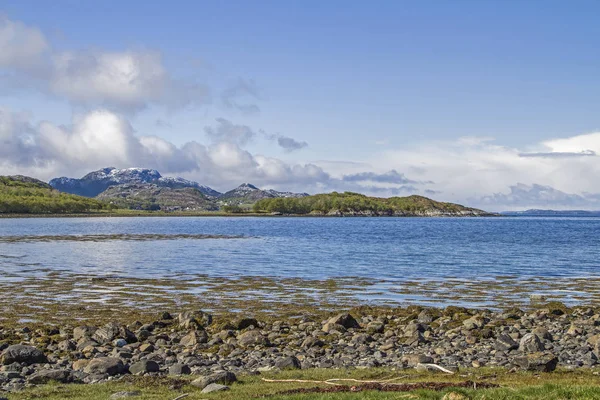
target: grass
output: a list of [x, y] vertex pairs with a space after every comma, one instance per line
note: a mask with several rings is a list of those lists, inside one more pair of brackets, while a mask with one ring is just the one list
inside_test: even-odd
[[[263, 398], [289, 400], [296, 399], [331, 400], [370, 399], [441, 399], [450, 392], [460, 394], [469, 399], [600, 399], [600, 380], [593, 370], [566, 371], [562, 370], [547, 374], [540, 374], [520, 372], [512, 374], [504, 369], [485, 369], [462, 371], [456, 375], [445, 375], [433, 373], [420, 373], [413, 370], [405, 371], [392, 371], [388, 369], [346, 370], [333, 369], [271, 372], [258, 376], [239, 376], [239, 382], [232, 385], [230, 391], [210, 394], [202, 394], [199, 389], [177, 379], [144, 377], [138, 378], [128, 377], [124, 380], [100, 384], [87, 385], [73, 384], [69, 385], [51, 384], [28, 389], [24, 391], [8, 395], [9, 400], [41, 399], [54, 400], [65, 399], [106, 400], [113, 393], [121, 391], [139, 391], [141, 395], [133, 398], [142, 400], [149, 399], [171, 400], [183, 394], [190, 394], [186, 399], [221, 399], [226, 400]], [[328, 385], [307, 383], [278, 383], [262, 382], [261, 377], [272, 379], [290, 379], [323, 380], [333, 378], [350, 378], [364, 380], [382, 380], [394, 377], [402, 377], [396, 382], [462, 382], [466, 381], [496, 383], [500, 388], [479, 389], [449, 388], [441, 391], [425, 390], [418, 390], [410, 392], [387, 392], [369, 391], [337, 393], [282, 394], [292, 389], [318, 387], [328, 387]]]

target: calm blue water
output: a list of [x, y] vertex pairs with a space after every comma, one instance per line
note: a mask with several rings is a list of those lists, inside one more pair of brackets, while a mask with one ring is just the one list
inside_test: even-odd
[[463, 278], [481, 279], [502, 275], [521, 277], [583, 277], [600, 275], [600, 218], [309, 218], [241, 218], [205, 217], [159, 218], [118, 218], [0, 219], [0, 236], [134, 233], [171, 234], [193, 233], [243, 235], [245, 239], [171, 240], [136, 242], [131, 241], [0, 243], [0, 274], [34, 275], [54, 271], [80, 274], [154, 278], [163, 277], [180, 277], [186, 274], [203, 274], [211, 276], [264, 276], [318, 279], [341, 277], [361, 277], [393, 280]]

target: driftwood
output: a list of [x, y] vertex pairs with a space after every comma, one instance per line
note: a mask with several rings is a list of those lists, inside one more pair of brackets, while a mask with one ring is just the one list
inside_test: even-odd
[[438, 365], [429, 363], [423, 364], [419, 363], [418, 366], [423, 366], [427, 368], [432, 368], [437, 369], [445, 373], [452, 374], [454, 374], [454, 372]]
[[189, 396], [189, 394], [183, 394], [173, 399], [174, 400], [179, 400]]

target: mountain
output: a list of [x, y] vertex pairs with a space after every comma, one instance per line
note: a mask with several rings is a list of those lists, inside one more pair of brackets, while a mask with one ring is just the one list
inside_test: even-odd
[[95, 197], [112, 186], [127, 184], [153, 184], [157, 186], [175, 189], [180, 188], [194, 188], [198, 190], [206, 196], [217, 197], [221, 193], [209, 187], [201, 185], [195, 182], [180, 178], [163, 177], [158, 171], [152, 169], [138, 168], [117, 169], [113, 167], [108, 167], [90, 173], [79, 179], [63, 177], [53, 179], [49, 182], [52, 187], [63, 192], [89, 197]]
[[175, 187], [161, 186], [151, 183], [144, 183], [142, 184], [123, 184], [112, 186], [97, 196], [97, 199], [113, 204], [118, 207], [142, 210], [185, 211], [217, 211], [219, 208], [215, 201], [204, 194], [197, 187]]
[[223, 194], [218, 197], [218, 201], [222, 204], [231, 205], [252, 204], [262, 199], [275, 198], [299, 198], [309, 196], [305, 193], [279, 192], [271, 189], [269, 190], [262, 190], [253, 185], [248, 183], [244, 183], [236, 188]]
[[104, 209], [110, 209], [110, 206], [97, 200], [70, 194], [60, 192], [54, 189], [49, 185], [34, 178], [23, 176], [0, 176], [0, 214], [16, 213], [23, 214], [29, 213], [38, 214], [73, 213], [78, 213], [94, 211]]
[[361, 194], [349, 192], [341, 193], [334, 192], [327, 194], [321, 194], [296, 198], [267, 198], [257, 201], [252, 208], [256, 212], [263, 212], [287, 214], [302, 214], [348, 216], [488, 216], [497, 215], [477, 209], [465, 207], [459, 204], [440, 202], [421, 196], [416, 196], [383, 198], [371, 197]]

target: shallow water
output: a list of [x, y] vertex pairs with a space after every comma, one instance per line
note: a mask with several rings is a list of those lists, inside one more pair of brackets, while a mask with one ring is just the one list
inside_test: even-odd
[[[192, 285], [184, 290], [202, 295], [202, 282], [219, 278], [268, 277], [276, 279], [299, 278], [311, 281], [345, 278], [362, 278], [353, 285], [353, 279], [344, 279], [342, 289], [358, 301], [388, 303], [461, 304], [486, 307], [496, 301], [501, 292], [509, 299], [526, 301], [534, 291], [572, 303], [594, 301], [600, 293], [600, 218], [294, 218], [154, 217], [136, 218], [120, 217], [116, 218], [64, 218], [0, 219], [0, 286], [9, 291], [15, 280], [62, 280], [73, 276], [154, 279], [171, 279]], [[84, 291], [88, 301], [95, 301], [94, 292], [89, 288]], [[223, 235], [229, 238], [209, 238], [199, 235]], [[133, 235], [145, 240], [122, 240]], [[91, 235], [98, 240], [80, 240]], [[43, 240], [36, 240], [30, 236], [44, 236]], [[101, 294], [105, 296], [112, 294], [112, 289]]]

